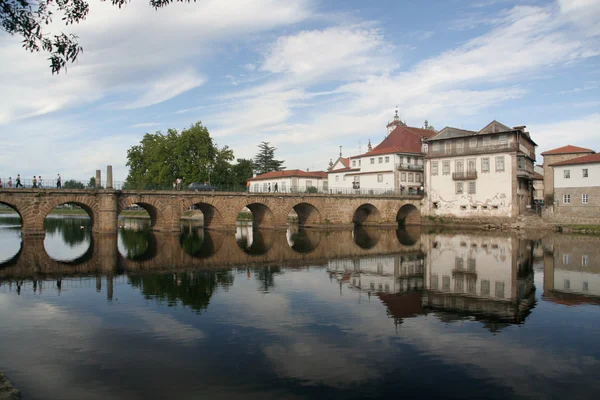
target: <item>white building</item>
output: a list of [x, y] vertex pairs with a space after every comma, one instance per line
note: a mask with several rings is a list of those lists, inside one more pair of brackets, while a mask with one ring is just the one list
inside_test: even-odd
[[515, 217], [525, 211], [528, 205], [532, 204], [532, 181], [534, 174], [535, 149], [536, 145], [525, 130], [524, 126], [510, 128], [494, 120], [478, 132], [447, 127], [426, 141], [428, 145], [428, 156], [425, 162], [425, 190], [428, 196], [424, 206], [424, 212], [431, 215], [466, 217]]
[[360, 192], [373, 193], [396, 193], [417, 194], [417, 190], [423, 185], [423, 160], [426, 150], [423, 140], [436, 134], [433, 130], [406, 126], [399, 118], [397, 110], [393, 121], [387, 125], [387, 136], [380, 144], [373, 148], [370, 142], [366, 153], [345, 158], [340, 157], [335, 163], [331, 162], [328, 171], [329, 188], [332, 193]]
[[554, 212], [556, 216], [562, 216], [578, 218], [600, 218], [600, 153], [595, 153], [581, 157], [559, 162], [551, 165], [553, 169], [554, 179]]
[[284, 193], [289, 192], [327, 192], [328, 188], [327, 173], [323, 171], [316, 171], [312, 172], [295, 169], [297, 170], [290, 170], [274, 171], [256, 176], [247, 180], [250, 184], [249, 189], [250, 192], [280, 192]]

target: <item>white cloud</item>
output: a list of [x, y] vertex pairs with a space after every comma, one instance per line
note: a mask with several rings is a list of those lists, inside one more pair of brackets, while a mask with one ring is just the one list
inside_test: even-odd
[[[592, 149], [596, 151], [600, 151], [600, 132], [598, 129], [600, 122], [600, 113], [595, 113], [580, 118], [549, 123], [541, 124], [529, 124], [528, 129], [532, 136], [539, 146], [536, 150], [537, 154], [541, 154], [541, 152], [555, 148], [564, 146], [568, 144]], [[541, 162], [541, 156], [537, 160]]]
[[391, 46], [387, 45], [380, 30], [376, 29], [367, 29], [360, 27], [334, 27], [323, 30], [303, 31], [293, 35], [281, 37], [272, 45], [265, 58], [260, 70], [276, 73], [285, 73], [297, 80], [304, 81], [309, 80], [313, 83], [326, 77], [333, 80], [356, 79], [365, 74], [382, 73], [394, 68], [396, 63], [391, 56]]
[[294, 0], [283, 2], [272, 0], [231, 0], [225, 5], [219, 0], [208, 0], [189, 4], [174, 4], [157, 11], [143, 2], [133, 2], [120, 9], [104, 2], [90, 3], [90, 14], [83, 23], [65, 28], [59, 19], [49, 27], [54, 31], [72, 31], [79, 35], [84, 51], [76, 64], [68, 66], [68, 72], [55, 76], [51, 76], [46, 54], [30, 54], [23, 50], [19, 38], [1, 34], [0, 39], [0, 59], [12, 61], [0, 64], [0, 124], [15, 120], [48, 113], [96, 101], [108, 95], [129, 96], [133, 93], [139, 96], [128, 103], [127, 108], [144, 107], [162, 102], [200, 85], [204, 80], [201, 73], [203, 63], [196, 64], [192, 61], [203, 54], [209, 60], [221, 51], [218, 45], [229, 41], [238, 40], [240, 36], [261, 32], [302, 21], [311, 14], [309, 0]]
[[573, 24], [581, 28], [588, 36], [596, 36], [600, 35], [600, 1], [596, 0], [558, 0], [559, 9]]
[[122, 108], [130, 109], [141, 108], [160, 103], [177, 96], [189, 90], [197, 87], [203, 84], [205, 79], [192, 69], [174, 72], [167, 76], [160, 76], [155, 78], [153, 82], [145, 88], [145, 93], [136, 100], [129, 104], [127, 104]]
[[160, 123], [156, 122], [149, 122], [145, 123], [140, 123], [129, 126], [132, 128], [144, 128], [155, 127], [160, 125]]

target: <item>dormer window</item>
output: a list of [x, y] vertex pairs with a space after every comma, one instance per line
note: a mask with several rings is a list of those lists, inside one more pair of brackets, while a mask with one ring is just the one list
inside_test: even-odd
[[352, 162], [352, 166], [355, 167], [356, 165], [356, 160], [353, 160]]

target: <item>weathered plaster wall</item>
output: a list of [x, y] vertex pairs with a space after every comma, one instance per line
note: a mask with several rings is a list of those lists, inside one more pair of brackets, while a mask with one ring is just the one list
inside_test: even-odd
[[[426, 174], [428, 182], [426, 186], [427, 198], [425, 213], [438, 216], [451, 215], [458, 217], [513, 217], [513, 176], [516, 176], [516, 164], [513, 160], [514, 156], [508, 153], [497, 153], [497, 154], [450, 157], [430, 160], [426, 160]], [[452, 177], [452, 173], [456, 171], [456, 160], [464, 160], [463, 172], [467, 170], [467, 159], [476, 159], [477, 179], [456, 181]], [[496, 157], [504, 157], [504, 171], [496, 171]], [[490, 163], [489, 172], [482, 172], [482, 158], [488, 158]], [[450, 171], [447, 175], [443, 173], [443, 161], [450, 161]], [[476, 182], [476, 194], [468, 194], [470, 181]], [[463, 182], [463, 194], [456, 194], [456, 182]], [[438, 162], [438, 175], [433, 175], [431, 168], [432, 162]], [[437, 209], [433, 203], [438, 203]]]

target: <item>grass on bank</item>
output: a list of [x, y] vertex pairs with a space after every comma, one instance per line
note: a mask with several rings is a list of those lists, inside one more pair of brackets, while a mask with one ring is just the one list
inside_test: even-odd
[[567, 230], [573, 233], [583, 234], [600, 235], [600, 225], [564, 225], [563, 227], [563, 231]]

